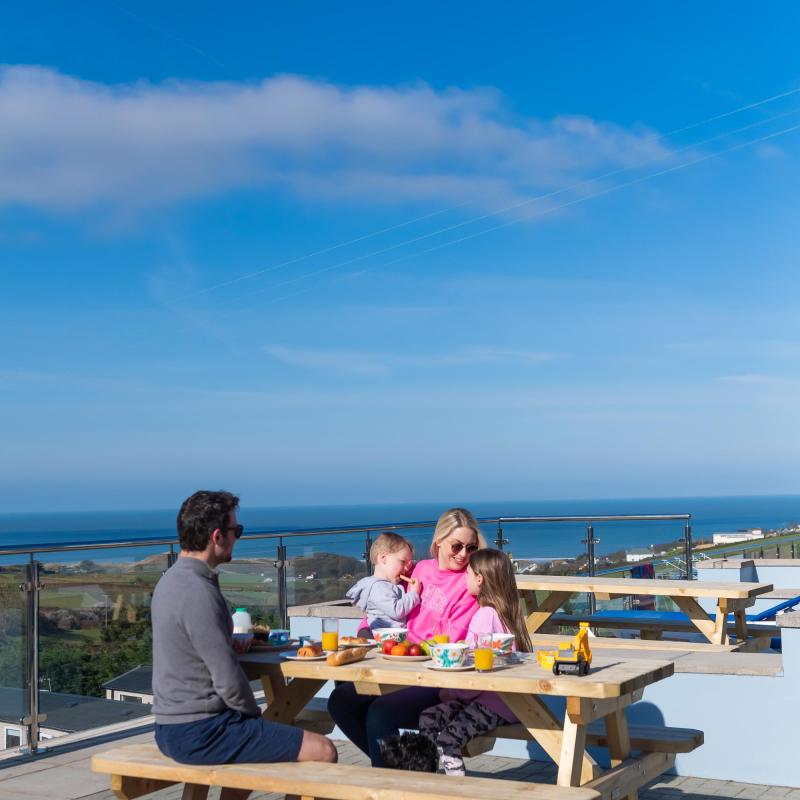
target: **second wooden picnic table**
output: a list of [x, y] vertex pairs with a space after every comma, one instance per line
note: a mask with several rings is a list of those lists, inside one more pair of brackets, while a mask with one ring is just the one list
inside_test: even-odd
[[[373, 649], [363, 661], [334, 668], [323, 661], [287, 660], [277, 653], [247, 654], [239, 658], [249, 678], [261, 677], [267, 705], [264, 718], [290, 724], [328, 680], [351, 681], [360, 694], [382, 695], [411, 686], [494, 691], [499, 693], [531, 736], [558, 765], [557, 784], [561, 786], [584, 786], [595, 789], [605, 797], [634, 797], [638, 788], [672, 766], [674, 756], [661, 752], [642, 753], [632, 758], [625, 708], [640, 699], [646, 686], [673, 675], [674, 668], [672, 662], [597, 656], [589, 676], [556, 676], [540, 667], [532, 655], [525, 660], [487, 673], [431, 670], [425, 666], [431, 662], [402, 662], [385, 660]], [[586, 750], [587, 725], [604, 718], [612, 768], [604, 773]], [[563, 720], [559, 719], [542, 700], [542, 696], [566, 697], [566, 712]]]
[[[608, 596], [645, 595], [669, 597], [711, 644], [724, 645], [729, 643], [727, 624], [728, 614], [733, 614], [737, 639], [747, 639], [746, 609], [754, 604], [758, 596], [772, 591], [773, 585], [758, 583], [736, 583], [678, 580], [634, 579], [580, 576], [547, 576], [517, 575], [516, 581], [526, 605], [528, 631], [532, 633], [538, 632], [573, 594], [590, 593]], [[711, 598], [715, 600], [716, 612], [714, 619], [699, 605], [698, 598]], [[545, 598], [537, 599], [536, 592], [546, 592]]]

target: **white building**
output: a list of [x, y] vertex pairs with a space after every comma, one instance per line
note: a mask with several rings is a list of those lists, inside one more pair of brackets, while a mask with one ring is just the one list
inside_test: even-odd
[[725, 532], [713, 533], [712, 541], [714, 545], [731, 544], [748, 541], [762, 539], [764, 538], [764, 533], [762, 529], [749, 529], [732, 532]]
[[633, 548], [626, 551], [626, 562], [631, 563], [638, 562], [652, 557], [653, 553], [650, 549], [642, 548]]

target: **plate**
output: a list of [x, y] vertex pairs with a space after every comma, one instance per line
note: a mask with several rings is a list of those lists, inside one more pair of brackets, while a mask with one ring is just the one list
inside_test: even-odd
[[376, 646], [378, 642], [374, 640], [369, 640], [366, 644], [340, 643], [339, 645], [339, 649], [360, 647], [369, 648]]
[[381, 657], [386, 660], [394, 661], [407, 662], [412, 662], [427, 661], [431, 658], [429, 655], [411, 656], [394, 656], [386, 654], [381, 654]]
[[325, 652], [325, 654], [318, 656], [307, 656], [303, 657], [295, 655], [284, 655], [283, 658], [290, 660], [303, 662], [308, 661], [316, 661], [328, 659], [327, 658], [329, 654]]
[[452, 672], [458, 672], [463, 671], [474, 670], [474, 664], [470, 664], [457, 667], [448, 668], [435, 666], [434, 664], [426, 664], [426, 668], [437, 671]]
[[263, 653], [278, 652], [294, 648], [298, 646], [298, 641], [296, 640], [286, 642], [282, 644], [270, 644], [264, 641], [254, 640], [249, 649], [249, 652], [259, 652]]

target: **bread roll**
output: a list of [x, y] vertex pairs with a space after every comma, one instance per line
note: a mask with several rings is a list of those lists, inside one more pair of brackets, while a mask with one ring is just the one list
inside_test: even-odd
[[348, 650], [342, 650], [328, 655], [326, 663], [331, 666], [340, 666], [362, 660], [368, 652], [368, 648], [353, 648]]
[[297, 652], [298, 657], [317, 657], [323, 655], [323, 651], [321, 647], [313, 645], [310, 645], [299, 648]]

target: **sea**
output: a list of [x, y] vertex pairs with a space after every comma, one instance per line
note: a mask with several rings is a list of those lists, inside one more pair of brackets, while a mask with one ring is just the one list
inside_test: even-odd
[[[800, 495], [770, 496], [690, 497], [587, 500], [475, 502], [468, 506], [477, 518], [542, 516], [665, 515], [690, 514], [693, 540], [709, 539], [714, 532], [729, 532], [748, 528], [779, 529], [800, 521]], [[14, 547], [53, 547], [120, 542], [137, 542], [148, 539], [175, 539], [175, 509], [104, 511], [0, 514], [0, 551]], [[408, 504], [262, 507], [243, 507], [238, 514], [247, 531], [235, 550], [235, 558], [273, 557], [276, 542], [253, 537], [260, 533], [369, 526], [374, 535], [389, 524], [434, 521], [447, 505], [430, 503]], [[586, 525], [577, 523], [515, 523], [502, 526], [506, 551], [521, 559], [571, 558], [585, 551]], [[594, 523], [597, 555], [602, 555], [625, 549], [649, 547], [683, 538], [684, 521]], [[362, 557], [365, 549], [365, 534], [341, 532], [324, 536], [304, 535], [285, 538], [289, 558], [323, 552]], [[164, 551], [164, 546], [150, 547], [136, 544], [126, 548], [108, 548], [37, 555], [41, 561], [77, 562], [85, 559], [134, 562]], [[418, 557], [427, 552], [432, 530], [430, 526], [408, 531], [406, 535], [413, 541]], [[482, 531], [491, 544], [497, 537], [497, 525], [483, 524]], [[0, 556], [0, 564], [20, 563], [25, 558], [15, 555]]]

